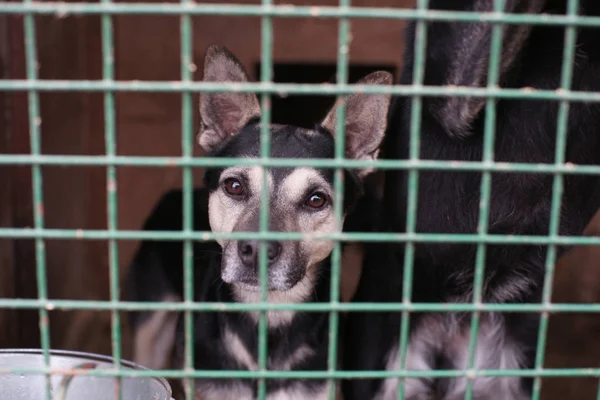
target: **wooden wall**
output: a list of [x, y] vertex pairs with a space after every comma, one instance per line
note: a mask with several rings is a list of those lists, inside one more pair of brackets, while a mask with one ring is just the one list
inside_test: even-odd
[[[12, 241], [0, 239], [0, 297], [11, 298], [15, 296], [14, 277], [14, 270]], [[11, 189], [10, 168], [5, 166], [0, 166], [0, 227], [7, 227], [11, 226]], [[7, 346], [12, 343], [16, 343], [16, 327], [14, 322], [16, 319], [16, 313], [12, 310], [0, 309], [0, 326], [7, 327], [4, 329], [0, 329], [0, 346]], [[4, 93], [0, 92], [0, 154], [7, 153], [9, 144], [8, 129], [8, 96]], [[9, 70], [8, 66], [9, 54], [8, 41], [4, 40], [0, 40], [0, 79], [6, 79], [9, 75]], [[8, 18], [4, 16], [0, 16], [0, 38], [6, 38], [8, 34]]]

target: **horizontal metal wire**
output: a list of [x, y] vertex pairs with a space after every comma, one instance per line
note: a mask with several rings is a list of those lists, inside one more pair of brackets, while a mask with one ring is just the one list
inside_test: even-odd
[[182, 231], [135, 231], [123, 230], [115, 231], [105, 230], [59, 229], [5, 228], [0, 228], [0, 238], [9, 238], [32, 239], [36, 238], [55, 239], [106, 240], [156, 240], [183, 241], [187, 240], [206, 241], [218, 239], [247, 240], [251, 239], [266, 240], [300, 241], [305, 240], [334, 240], [348, 242], [408, 242], [431, 243], [475, 243], [521, 245], [600, 245], [600, 237], [560, 236], [554, 237], [529, 235], [473, 234], [441, 233], [383, 233], [363, 232], [329, 233], [269, 232], [242, 232], [220, 233], [208, 231], [196, 231], [187, 233]]
[[548, 377], [600, 377], [600, 368], [549, 369], [495, 370], [474, 369], [470, 370], [422, 370], [356, 371], [296, 371], [284, 371], [266, 370], [262, 371], [222, 370], [197, 370], [193, 371], [179, 370], [130, 370], [96, 369], [87, 370], [79, 369], [31, 368], [10, 368], [4, 370], [0, 370], [0, 374], [38, 375], [47, 373], [61, 375], [97, 376], [106, 377], [147, 377], [213, 379], [231, 378], [250, 379], [255, 378], [278, 379], [351, 379], [392, 378], [446, 378], [466, 376], [471, 378], [488, 376], [505, 377], [531, 377], [535, 376]]
[[260, 82], [232, 83], [198, 82], [166, 81], [146, 81], [132, 80], [128, 81], [106, 80], [13, 80], [0, 79], [0, 90], [7, 91], [50, 91], [55, 92], [64, 91], [105, 92], [170, 92], [174, 93], [191, 92], [251, 92], [260, 94], [289, 95], [312, 95], [316, 94], [331, 95], [346, 95], [358, 92], [372, 94], [385, 93], [404, 96], [422, 96], [426, 97], [437, 96], [471, 97], [517, 99], [531, 100], [600, 102], [600, 92], [556, 90], [543, 90], [526, 87], [522, 88], [508, 88], [488, 87], [484, 88], [446, 85], [440, 86], [396, 85], [328, 84], [301, 84]]
[[600, 313], [600, 304], [563, 304], [559, 303], [545, 304], [492, 304], [482, 303], [478, 304], [468, 303], [372, 303], [342, 303], [338, 302], [318, 303], [268, 303], [264, 302], [250, 303], [194, 302], [181, 302], [177, 303], [109, 301], [51, 299], [47, 300], [29, 299], [0, 299], [0, 308], [42, 309], [51, 310], [140, 311], [153, 311], [160, 310], [177, 311], [236, 312], [259, 311], [284, 311], [289, 310], [311, 312], [327, 312], [332, 311], [347, 312], [399, 312], [403, 311], [418, 312], [471, 312], [475, 311], [490, 312], [524, 312], [547, 313]]
[[374, 168], [384, 170], [426, 170], [467, 171], [480, 172], [484, 171], [508, 173], [564, 174], [569, 175], [600, 175], [600, 165], [579, 165], [568, 163], [559, 165], [551, 164], [492, 162], [466, 161], [414, 160], [387, 160], [367, 161], [347, 159], [340, 161], [333, 159], [313, 159], [279, 158], [266, 159], [254, 158], [222, 158], [200, 157], [196, 158], [178, 157], [107, 156], [61, 155], [40, 155], [18, 154], [16, 155], [0, 155], [0, 165], [35, 165], [86, 166], [121, 166], [144, 167], [219, 167], [242, 166], [262, 166], [271, 168], [284, 167], [298, 167], [303, 166], [332, 169], [341, 167], [349, 169], [366, 168]]
[[371, 18], [432, 21], [482, 22], [494, 23], [572, 26], [600, 26], [600, 18], [592, 16], [577, 16], [542, 14], [516, 14], [504, 13], [434, 10], [421, 10], [402, 8], [370, 7], [295, 6], [291, 5], [245, 5], [207, 4], [125, 3], [79, 3], [49, 2], [11, 3], [0, 3], [0, 13], [11, 14], [51, 14], [63, 19], [68, 15], [111, 14], [125, 15], [129, 14], [138, 15], [150, 14], [161, 15], [203, 15], [293, 17], [326, 18]]

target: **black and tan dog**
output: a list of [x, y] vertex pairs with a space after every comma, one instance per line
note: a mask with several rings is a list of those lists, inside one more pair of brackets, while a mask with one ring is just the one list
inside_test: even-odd
[[[269, 169], [267, 179], [269, 198], [269, 231], [323, 234], [337, 231], [332, 207], [337, 201], [333, 188], [333, 170], [307, 167]], [[205, 175], [205, 189], [196, 190], [194, 199], [195, 229], [219, 232], [258, 231], [263, 177], [261, 167], [234, 166], [208, 169]], [[221, 240], [194, 244], [195, 302], [257, 302], [259, 298], [258, 257], [259, 242], [255, 240]], [[300, 241], [273, 241], [268, 243], [268, 302], [273, 303], [327, 302], [330, 298], [329, 259], [333, 246], [332, 241], [308, 239]], [[200, 99], [201, 129], [198, 142], [211, 157], [256, 158], [260, 156], [260, 109], [257, 96], [245, 93], [203, 93]], [[203, 370], [257, 370], [257, 313], [194, 313], [195, 368]], [[268, 328], [268, 370], [323, 370], [327, 369], [328, 314], [287, 311], [267, 312]], [[182, 243], [146, 241], [142, 244], [129, 271], [129, 298], [139, 301], [162, 301], [182, 298]], [[388, 95], [353, 94], [346, 99], [345, 157], [362, 161], [375, 159], [386, 128], [386, 118], [390, 99]], [[164, 351], [175, 340], [175, 367], [180, 367], [183, 351], [183, 320], [167, 313], [135, 313], [132, 319], [135, 335], [136, 361], [153, 368], [159, 368], [165, 364]], [[312, 130], [285, 125], [270, 125], [271, 158], [334, 158], [335, 105], [325, 119]], [[247, 82], [248, 75], [236, 58], [222, 46], [211, 46], [206, 53], [203, 81], [212, 82]], [[196, 381], [198, 397], [207, 400], [242, 400], [256, 398], [256, 381], [237, 379]], [[269, 380], [267, 384], [268, 399], [326, 399], [330, 390], [325, 380]], [[146, 223], [145, 230], [181, 230], [181, 192], [172, 192], [163, 198]], [[372, 171], [364, 169], [355, 171], [345, 170], [344, 215], [361, 196], [364, 179]], [[391, 74], [375, 71], [359, 83], [370, 84], [392, 84]], [[147, 337], [154, 332], [160, 336]]]

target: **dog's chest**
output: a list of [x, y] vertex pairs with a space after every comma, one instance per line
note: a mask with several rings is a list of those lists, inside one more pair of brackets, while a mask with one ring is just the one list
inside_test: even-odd
[[[406, 370], [427, 371], [437, 369], [469, 369], [469, 353], [470, 325], [468, 320], [462, 320], [450, 314], [445, 315], [429, 315], [420, 319], [410, 335], [405, 363]], [[481, 321], [475, 352], [473, 368], [477, 370], [484, 369], [488, 370], [517, 369], [523, 367], [523, 349], [507, 337], [504, 322], [501, 317], [487, 315]], [[463, 399], [467, 386], [467, 377], [458, 377], [447, 379], [417, 378], [404, 379], [405, 398], [409, 400], [431, 400], [435, 399], [448, 400]], [[478, 377], [473, 380], [473, 394], [477, 399], [520, 400], [527, 398], [518, 377]], [[391, 400], [397, 398], [397, 379], [386, 379], [374, 399], [378, 400]], [[386, 370], [395, 370], [399, 368], [398, 347], [394, 346], [387, 356]]]
[[[256, 382], [244, 380], [230, 379], [232, 380], [196, 380], [196, 400], [252, 400], [256, 398]], [[315, 399], [328, 399], [328, 387], [324, 381], [309, 380], [300, 382], [294, 381], [281, 381], [267, 386], [267, 400], [302, 400], [310, 398]], [[251, 351], [239, 335], [229, 329], [225, 329], [222, 336], [220, 356], [226, 365], [235, 365], [236, 369], [252, 371], [258, 370], [258, 361], [255, 352]], [[267, 362], [267, 369], [275, 371], [289, 371], [301, 363], [310, 362], [315, 356], [316, 350], [304, 344], [291, 348], [277, 348], [274, 352], [269, 351]]]
[[[274, 348], [268, 355], [267, 364], [267, 369], [272, 370], [292, 370], [295, 366], [312, 358], [315, 354], [315, 350], [306, 344], [301, 344], [297, 346], [282, 348], [283, 346]], [[258, 369], [258, 362], [255, 352], [251, 352], [240, 336], [228, 329], [225, 328], [222, 341], [224, 350], [227, 354], [225, 356], [230, 358], [236, 362], [240, 368], [252, 371]]]

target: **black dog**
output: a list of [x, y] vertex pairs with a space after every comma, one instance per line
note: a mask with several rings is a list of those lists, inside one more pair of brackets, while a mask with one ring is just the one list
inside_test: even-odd
[[[492, 26], [487, 24], [445, 22], [428, 23], [424, 84], [486, 87]], [[467, 97], [423, 98], [420, 150], [420, 159], [482, 161], [485, 99]], [[560, 87], [565, 27], [506, 25], [504, 29], [499, 86], [506, 88], [530, 87], [554, 90]], [[500, 162], [553, 163], [555, 159], [558, 101], [498, 100], [495, 132], [494, 160]], [[481, 173], [471, 172], [429, 171], [419, 173], [418, 209], [416, 231], [423, 233], [476, 233], [479, 213]], [[549, 175], [493, 173], [488, 233], [508, 235], [548, 235], [553, 178]], [[472, 244], [442, 243], [419, 244], [415, 248], [412, 302], [472, 302], [476, 246]], [[470, 313], [422, 313], [412, 315], [406, 361], [408, 370], [467, 369]], [[519, 246], [489, 245], [486, 253], [483, 301], [490, 303], [534, 303], [540, 301], [546, 255], [546, 247], [524, 244]], [[533, 367], [539, 322], [537, 315], [524, 313], [483, 313], [473, 367], [477, 369], [516, 369]], [[400, 315], [391, 313], [350, 313], [347, 335], [345, 367], [350, 370], [392, 370], [397, 369]], [[398, 302], [402, 300], [404, 244], [377, 244], [368, 247], [361, 281], [354, 300], [358, 302]], [[576, 164], [600, 164], [600, 105], [579, 103], [570, 105], [566, 161]], [[579, 235], [600, 205], [600, 179], [596, 176], [568, 176], [565, 180], [559, 232], [565, 235]], [[600, 91], [600, 29], [580, 28], [578, 32], [572, 84], [572, 90]], [[401, 233], [406, 227], [407, 175], [404, 171], [390, 171], [386, 176], [382, 229]], [[393, 101], [383, 152], [385, 158], [408, 159], [411, 98], [398, 98]], [[463, 399], [467, 377], [449, 379], [404, 379], [406, 399]], [[473, 381], [474, 399], [529, 399], [531, 379], [480, 377]], [[344, 400], [395, 399], [398, 380], [366, 379], [344, 382]], [[566, 0], [507, 0], [506, 12], [566, 14]], [[440, 10], [493, 11], [493, 0], [430, 0], [430, 8]], [[402, 84], [412, 84], [415, 30], [415, 23], [409, 25]], [[582, 0], [580, 14], [600, 16], [600, 1]]]
[[[334, 170], [306, 167], [268, 169], [269, 231], [327, 234], [337, 231], [333, 210], [336, 199], [333, 188]], [[195, 229], [223, 232], [252, 232], [258, 230], [263, 177], [261, 167], [239, 166], [207, 169], [204, 189], [195, 192]], [[195, 243], [195, 302], [259, 302], [258, 240], [219, 240], [215, 242]], [[307, 238], [300, 241], [268, 242], [268, 302], [275, 303], [326, 302], [330, 299], [329, 258], [333, 245], [332, 241]], [[260, 156], [260, 110], [257, 96], [245, 93], [201, 93], [200, 105], [202, 127], [198, 138], [201, 146], [213, 157], [256, 158]], [[204, 370], [256, 370], [258, 366], [257, 313], [224, 313], [206, 312], [194, 314], [194, 368]], [[268, 370], [323, 370], [327, 368], [329, 313], [309, 313], [289, 311], [268, 311]], [[129, 281], [131, 297], [138, 301], [178, 300], [182, 293], [182, 243], [149, 242], [142, 244], [130, 269]], [[386, 126], [390, 95], [355, 94], [346, 99], [345, 152], [348, 159], [376, 160]], [[136, 361], [156, 369], [165, 363], [165, 349], [175, 340], [174, 366], [182, 367], [184, 344], [183, 321], [166, 313], [136, 314], [132, 320], [135, 334]], [[334, 158], [335, 105], [322, 122], [312, 131], [282, 124], [270, 126], [272, 158]], [[211, 82], [247, 82], [247, 74], [236, 58], [221, 46], [211, 46], [206, 53], [203, 80]], [[267, 384], [267, 400], [328, 399], [329, 388], [325, 380], [269, 380]], [[210, 379], [196, 381], [197, 396], [206, 400], [243, 400], [256, 398], [256, 383], [249, 380], [229, 380]], [[181, 229], [181, 193], [170, 193], [159, 205], [147, 222], [145, 229]], [[345, 170], [344, 215], [362, 194], [364, 180], [371, 170], [362, 169], [357, 171]], [[392, 84], [391, 74], [375, 71], [359, 83], [374, 84]]]

